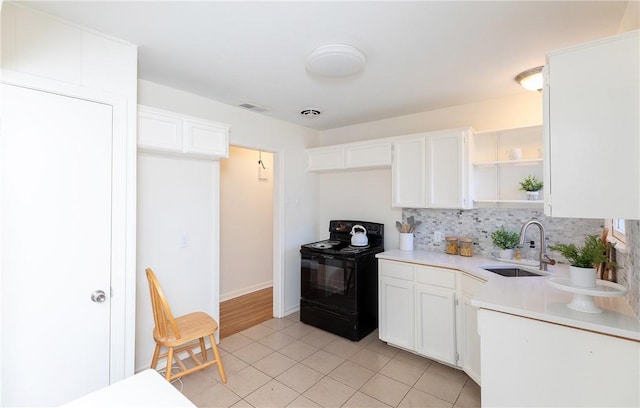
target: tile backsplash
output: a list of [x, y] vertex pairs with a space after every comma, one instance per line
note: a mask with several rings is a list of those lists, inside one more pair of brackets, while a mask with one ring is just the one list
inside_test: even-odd
[[[559, 243], [574, 243], [581, 246], [586, 235], [600, 235], [604, 227], [603, 219], [555, 218], [545, 216], [542, 209], [510, 208], [481, 208], [469, 210], [441, 209], [421, 209], [405, 208], [402, 212], [403, 222], [411, 215], [416, 221], [420, 220], [422, 224], [414, 232], [414, 248], [432, 251], [444, 251], [444, 236], [471, 237], [474, 243], [474, 253], [490, 257], [497, 250], [492, 244], [491, 233], [503, 226], [508, 230], [519, 232], [522, 225], [531, 218], [539, 221], [545, 228], [545, 240], [547, 246]], [[639, 294], [640, 282], [640, 221], [626, 221], [627, 247], [625, 251], [618, 251], [617, 256], [618, 269], [617, 274], [618, 282], [628, 288], [627, 300], [636, 315], [640, 315], [640, 298]], [[534, 241], [537, 250], [540, 246], [539, 229], [532, 225], [527, 232], [526, 242]], [[559, 254], [549, 251], [549, 257], [565, 262]], [[443, 240], [439, 242], [434, 241], [434, 232], [440, 232]]]
[[[469, 210], [439, 209], [403, 209], [403, 220], [410, 216], [423, 222], [414, 233], [415, 248], [436, 251], [444, 251], [444, 242], [434, 242], [434, 232], [440, 231], [444, 240], [444, 236], [455, 236], [472, 238], [474, 242], [474, 253], [489, 256], [496, 251], [491, 238], [491, 233], [503, 226], [508, 230], [519, 232], [522, 225], [530, 219], [534, 219], [544, 224], [546, 243], [548, 245], [560, 242], [581, 244], [586, 235], [601, 234], [603, 227], [603, 220], [593, 219], [554, 218], [545, 216], [542, 210], [503, 208], [481, 208]], [[535, 241], [536, 249], [540, 247], [539, 230], [533, 225], [527, 232], [526, 242]]]

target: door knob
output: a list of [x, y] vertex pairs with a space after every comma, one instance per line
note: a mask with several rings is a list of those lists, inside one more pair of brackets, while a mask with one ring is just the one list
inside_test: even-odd
[[104, 291], [100, 290], [95, 290], [91, 295], [91, 300], [96, 303], [101, 303], [105, 302], [106, 298], [106, 295]]

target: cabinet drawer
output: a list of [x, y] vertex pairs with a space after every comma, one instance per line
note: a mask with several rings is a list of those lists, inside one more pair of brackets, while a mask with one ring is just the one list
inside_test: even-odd
[[461, 290], [464, 295], [471, 297], [478, 293], [481, 289], [485, 282], [485, 281], [476, 278], [466, 274], [462, 274], [461, 285]]
[[414, 265], [407, 263], [396, 262], [384, 260], [379, 260], [379, 275], [400, 279], [414, 281]]
[[453, 289], [456, 287], [456, 272], [452, 270], [437, 268], [426, 266], [415, 266], [416, 282]]

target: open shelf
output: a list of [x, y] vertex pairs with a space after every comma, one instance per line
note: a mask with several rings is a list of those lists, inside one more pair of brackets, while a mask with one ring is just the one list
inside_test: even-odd
[[[522, 207], [541, 206], [544, 202], [544, 190], [540, 194], [539, 200], [527, 200], [524, 192], [519, 190], [521, 181], [528, 176], [534, 176], [539, 180], [543, 180], [542, 137], [542, 125], [485, 132], [475, 134], [472, 158], [473, 170], [473, 195], [475, 204], [485, 207], [498, 206], [507, 207], [511, 205], [515, 207]], [[520, 158], [515, 160], [511, 159], [511, 154], [515, 148], [521, 151]]]
[[500, 199], [498, 200], [474, 200], [475, 203], [503, 203], [522, 204], [542, 204], [545, 202], [542, 200], [504, 200]]
[[485, 166], [506, 165], [510, 165], [533, 164], [543, 163], [543, 158], [531, 158], [533, 159], [510, 160], [486, 161], [473, 163], [474, 166]]

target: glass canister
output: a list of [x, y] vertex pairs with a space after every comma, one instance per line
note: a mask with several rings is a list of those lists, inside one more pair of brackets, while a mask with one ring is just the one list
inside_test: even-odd
[[458, 237], [454, 237], [448, 236], [450, 237], [445, 237], [446, 244], [445, 247], [445, 253], [453, 255], [457, 255], [458, 253]]
[[473, 256], [473, 240], [469, 238], [460, 238], [459, 241], [459, 255], [469, 257]]

